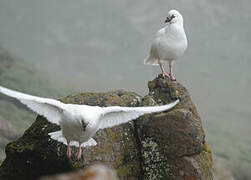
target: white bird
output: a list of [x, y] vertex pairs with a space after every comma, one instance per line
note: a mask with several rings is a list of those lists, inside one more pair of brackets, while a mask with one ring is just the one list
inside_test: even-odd
[[[176, 10], [170, 10], [167, 18], [165, 21], [167, 24], [164, 28], [160, 29], [156, 34], [151, 46], [149, 57], [145, 59], [144, 63], [146, 64], [155, 65], [159, 65], [161, 69], [163, 77], [165, 77], [169, 78], [174, 81], [176, 80], [173, 74], [172, 67], [173, 64], [175, 60], [179, 59], [184, 53], [187, 47], [187, 38], [184, 30], [183, 23], [183, 18], [181, 14]], [[169, 65], [169, 74], [165, 72], [163, 65], [163, 61], [168, 61]]]
[[0, 86], [0, 92], [8, 96], [18, 99], [22, 103], [38, 114], [44, 116], [49, 122], [54, 123], [60, 126], [62, 130], [58, 131], [49, 133], [51, 138], [67, 145], [67, 156], [71, 158], [71, 151], [70, 146], [75, 146], [79, 148], [76, 154], [77, 159], [81, 159], [82, 147], [90, 146], [94, 146], [98, 143], [92, 138], [99, 129], [102, 129], [115, 126], [129, 121], [137, 118], [142, 115], [155, 112], [159, 112], [168, 110], [175, 106], [179, 101], [179, 100], [166, 105], [161, 106], [141, 107], [124, 107], [116, 106], [104, 107], [83, 105], [71, 104], [66, 104], [61, 102], [57, 100], [46, 98], [38, 97], [11, 90], [4, 87]]

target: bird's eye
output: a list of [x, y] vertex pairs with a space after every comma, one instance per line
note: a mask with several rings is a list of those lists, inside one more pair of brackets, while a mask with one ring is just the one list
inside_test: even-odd
[[175, 15], [172, 15], [171, 17], [172, 19], [175, 18]]

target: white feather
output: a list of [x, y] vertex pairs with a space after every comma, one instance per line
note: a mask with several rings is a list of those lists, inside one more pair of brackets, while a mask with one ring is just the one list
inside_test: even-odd
[[137, 118], [145, 114], [164, 111], [168, 110], [174, 107], [175, 105], [179, 103], [179, 99], [174, 102], [166, 105], [160, 106], [140, 107], [127, 107], [113, 106], [104, 108], [104, 114], [100, 119], [101, 122], [99, 128], [102, 129], [115, 126], [120, 124], [125, 123], [129, 121]]
[[[61, 129], [60, 131], [52, 132], [48, 134], [51, 138], [66, 145], [67, 145], [67, 141], [65, 137], [63, 135]], [[85, 147], [98, 145], [97, 144], [97, 142], [92, 138], [89, 139], [89, 140], [81, 144], [81, 147]], [[70, 143], [70, 147], [71, 146], [79, 147], [79, 142], [75, 141], [71, 141]]]
[[6, 95], [17, 99], [28, 107], [32, 110], [38, 114], [43, 116], [47, 118], [48, 120], [49, 121], [58, 125], [61, 119], [62, 111], [64, 111], [66, 108], [66, 104], [62, 103], [59, 101], [53, 99], [45, 98], [38, 97], [29, 95], [12, 90], [5, 88], [0, 86], [0, 92]]

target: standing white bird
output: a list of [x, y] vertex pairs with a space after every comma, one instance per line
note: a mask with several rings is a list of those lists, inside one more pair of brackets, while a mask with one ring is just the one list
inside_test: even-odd
[[81, 158], [82, 151], [81, 147], [92, 146], [97, 145], [96, 141], [92, 138], [99, 129], [102, 129], [115, 126], [129, 121], [137, 118], [142, 115], [155, 112], [159, 112], [168, 110], [175, 106], [179, 101], [179, 100], [166, 105], [161, 106], [143, 107], [124, 107], [116, 106], [104, 107], [83, 105], [71, 104], [66, 104], [61, 102], [57, 100], [46, 98], [38, 97], [22, 93], [12, 90], [0, 86], [0, 92], [8, 96], [18, 99], [22, 103], [38, 114], [44, 116], [49, 122], [54, 123], [60, 126], [62, 130], [58, 131], [49, 133], [51, 138], [67, 145], [67, 156], [71, 158], [71, 151], [70, 146], [75, 146], [79, 148], [76, 154], [77, 159]]
[[[167, 24], [164, 28], [160, 29], [156, 34], [151, 46], [149, 57], [145, 59], [144, 63], [146, 64], [155, 65], [159, 65], [161, 69], [163, 76], [169, 78], [174, 81], [176, 80], [173, 74], [172, 66], [175, 60], [179, 59], [184, 53], [187, 47], [187, 38], [184, 30], [183, 23], [183, 18], [181, 14], [176, 10], [170, 10], [167, 18], [165, 21]], [[163, 61], [168, 61], [169, 65], [169, 74], [165, 72], [163, 65]]]

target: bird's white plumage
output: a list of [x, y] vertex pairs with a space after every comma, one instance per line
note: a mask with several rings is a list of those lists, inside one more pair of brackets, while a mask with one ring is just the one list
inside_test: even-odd
[[[63, 144], [67, 145], [67, 141], [65, 137], [63, 135], [61, 129], [60, 131], [52, 132], [48, 134], [53, 139], [63, 143]], [[89, 140], [81, 144], [82, 147], [93, 146], [97, 145], [97, 142], [92, 138], [89, 139]], [[70, 146], [73, 146], [78, 147], [79, 146], [79, 142], [75, 141], [71, 141], [70, 144]]]
[[99, 127], [101, 129], [102, 129], [115, 126], [120, 124], [125, 123], [133, 119], [135, 119], [145, 114], [164, 111], [170, 109], [176, 105], [177, 103], [178, 105], [179, 100], [176, 100], [175, 102], [165, 105], [161, 106], [141, 107], [127, 107], [113, 106], [104, 108], [105, 115], [102, 117], [101, 118], [101, 123]]
[[83, 147], [97, 145], [96, 141], [92, 138], [99, 129], [103, 129], [108, 127], [112, 127], [129, 121], [137, 118], [142, 115], [155, 112], [159, 112], [168, 110], [175, 106], [179, 101], [179, 100], [169, 104], [161, 106], [141, 107], [125, 107], [115, 106], [105, 107], [93, 106], [70, 104], [65, 104], [59, 101], [52, 99], [33, 96], [5, 88], [0, 86], [0, 92], [6, 95], [17, 99], [38, 114], [43, 116], [47, 118], [51, 122], [60, 125], [61, 129], [60, 131], [53, 132], [49, 133], [51, 138], [65, 144], [69, 141], [71, 146], [81, 146]]
[[58, 125], [61, 118], [62, 113], [66, 108], [66, 104], [62, 103], [59, 101], [53, 99], [45, 98], [38, 97], [29, 95], [8, 89], [0, 86], [0, 92], [4, 94], [17, 99], [28, 107], [32, 110], [38, 114], [43, 116], [47, 118], [48, 120], [49, 121]]
[[183, 18], [181, 14], [177, 11], [176, 10], [172, 10], [170, 11], [169, 12], [169, 16], [175, 15], [175, 19], [174, 17], [170, 22], [168, 22], [166, 26], [158, 31], [155, 35], [154, 39], [152, 43], [149, 55], [145, 60], [144, 63], [147, 64], [153, 65], [157, 65], [162, 61], [173, 61], [177, 60], [181, 56], [182, 56], [185, 51], [187, 47], [187, 38], [184, 30], [183, 23]]

